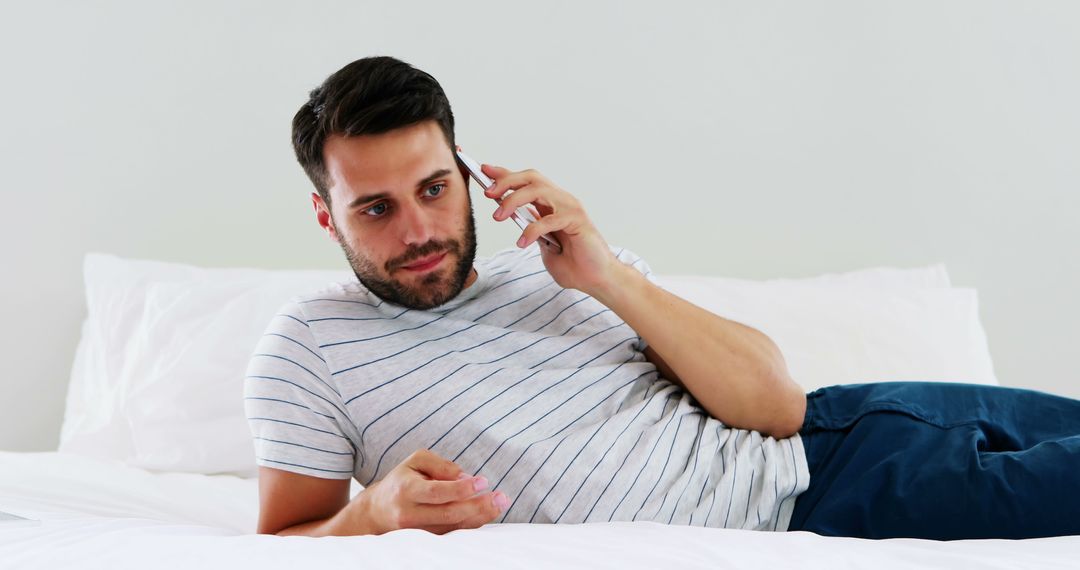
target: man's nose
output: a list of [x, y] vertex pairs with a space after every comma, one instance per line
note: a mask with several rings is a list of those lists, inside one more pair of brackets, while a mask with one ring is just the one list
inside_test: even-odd
[[434, 214], [427, 208], [420, 204], [411, 203], [401, 206], [401, 214], [398, 221], [400, 225], [401, 239], [406, 244], [417, 244], [421, 245], [431, 240], [433, 236]]

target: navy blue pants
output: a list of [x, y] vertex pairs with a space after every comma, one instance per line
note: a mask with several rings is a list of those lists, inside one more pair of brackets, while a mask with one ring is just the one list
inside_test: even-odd
[[828, 386], [808, 393], [805, 420], [800, 432], [806, 451], [811, 476], [808, 489], [797, 497], [788, 531], [807, 530], [821, 535], [872, 538], [910, 537], [943, 540], [978, 538], [1028, 538], [1080, 534], [1080, 401], [1039, 391], [1018, 388], [959, 383], [919, 382], [887, 382]]

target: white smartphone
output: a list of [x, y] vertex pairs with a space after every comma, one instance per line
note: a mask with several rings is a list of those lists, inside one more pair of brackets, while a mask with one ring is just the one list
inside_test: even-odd
[[[458, 158], [466, 168], [474, 180], [485, 190], [489, 188], [494, 184], [494, 180], [484, 174], [479, 163], [465, 154], [458, 145], [456, 152]], [[523, 205], [510, 214], [510, 218], [523, 230], [531, 223], [536, 221], [537, 217], [528, 209], [527, 205]], [[561, 245], [555, 237], [549, 234], [541, 234], [539, 240], [544, 242], [557, 253], [561, 253], [562, 249]], [[502, 200], [497, 200], [500, 204]]]

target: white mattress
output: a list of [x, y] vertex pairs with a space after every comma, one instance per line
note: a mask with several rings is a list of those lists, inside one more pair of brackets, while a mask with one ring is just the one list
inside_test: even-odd
[[310, 538], [253, 534], [257, 515], [257, 480], [233, 477], [154, 472], [66, 453], [49, 452], [31, 453], [0, 451], [0, 510], [41, 521], [37, 524], [0, 523], [0, 569], [125, 568], [258, 568], [262, 570], [308, 568], [514, 568], [523, 567], [654, 568], [796, 568], [803, 569], [870, 568], [937, 568], [953, 570], [964, 568], [1080, 568], [1080, 536], [1019, 540], [968, 540], [945, 542], [911, 539], [870, 540], [819, 536], [808, 532], [779, 533], [679, 526], [643, 522], [572, 525], [495, 525], [438, 536], [412, 529], [375, 536]]

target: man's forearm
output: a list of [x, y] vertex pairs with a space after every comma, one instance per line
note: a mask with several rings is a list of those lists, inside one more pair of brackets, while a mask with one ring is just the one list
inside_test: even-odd
[[350, 532], [341, 525], [337, 515], [326, 519], [320, 519], [303, 523], [283, 529], [274, 534], [281, 536], [308, 536], [313, 537], [336, 536], [347, 536], [357, 534], [356, 532]]
[[351, 536], [373, 534], [376, 533], [366, 525], [361, 524], [362, 517], [357, 516], [358, 503], [364, 499], [360, 496], [366, 491], [362, 490], [353, 500], [332, 517], [310, 521], [285, 528], [275, 533], [280, 536], [290, 536], [295, 535], [315, 537], [334, 536]]
[[592, 295], [611, 309], [649, 343], [679, 378], [685, 387], [709, 413], [729, 426], [756, 430], [777, 438], [789, 437], [800, 429], [806, 405], [804, 390], [790, 378], [780, 350], [768, 336], [756, 329], [714, 314], [654, 285], [635, 269], [624, 265], [626, 269], [607, 290]]

